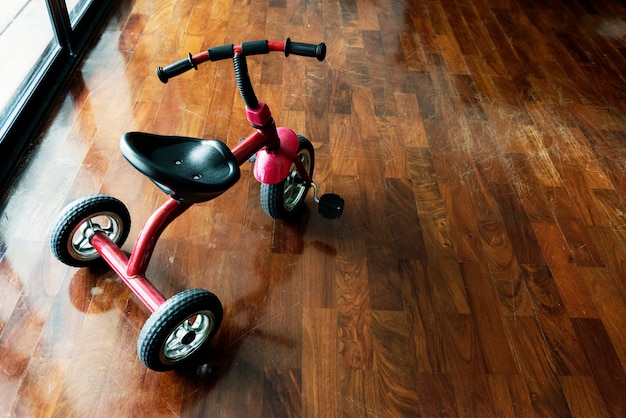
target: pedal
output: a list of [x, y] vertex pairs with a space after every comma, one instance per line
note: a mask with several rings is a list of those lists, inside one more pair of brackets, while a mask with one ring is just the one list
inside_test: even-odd
[[340, 195], [330, 193], [332, 194], [325, 194], [320, 197], [318, 203], [318, 213], [323, 217], [327, 219], [337, 219], [342, 215], [344, 206], [344, 199], [339, 196]]

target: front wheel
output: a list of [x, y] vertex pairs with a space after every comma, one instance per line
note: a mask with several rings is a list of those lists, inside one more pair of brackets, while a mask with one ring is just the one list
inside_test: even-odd
[[183, 365], [195, 357], [203, 346], [210, 341], [220, 326], [223, 316], [223, 308], [218, 298], [212, 293], [203, 289], [191, 289], [179, 293], [164, 302], [148, 319], [140, 331], [137, 343], [137, 353], [145, 366], [155, 371], [167, 371]]
[[[262, 208], [271, 218], [279, 220], [289, 219], [295, 215], [303, 203], [310, 187], [299, 174], [295, 164], [292, 164], [290, 171], [286, 179], [279, 183], [275, 184], [261, 184], [260, 197]], [[298, 135], [299, 144], [297, 154], [306, 169], [310, 178], [313, 178], [314, 162], [314, 150], [310, 141], [302, 136]]]

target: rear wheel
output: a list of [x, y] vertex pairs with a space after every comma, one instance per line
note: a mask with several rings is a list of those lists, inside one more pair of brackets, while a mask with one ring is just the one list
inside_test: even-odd
[[[271, 218], [280, 220], [292, 218], [303, 205], [308, 191], [310, 187], [299, 174], [295, 164], [292, 164], [290, 171], [286, 179], [279, 183], [275, 184], [261, 184], [260, 196], [261, 204], [264, 210]], [[298, 135], [299, 144], [297, 153], [311, 179], [313, 177], [314, 165], [314, 150], [310, 141], [302, 136]]]
[[142, 328], [137, 341], [137, 351], [140, 358], [146, 367], [156, 371], [167, 371], [183, 365], [197, 356], [218, 330], [223, 318], [223, 308], [218, 298], [212, 293], [203, 289], [190, 289], [179, 293], [164, 302], [148, 319]]
[[104, 232], [116, 245], [121, 246], [128, 236], [130, 229], [130, 215], [125, 205], [116, 198], [105, 195], [90, 195], [77, 200], [64, 208], [57, 218], [50, 236], [50, 243], [52, 252], [57, 259], [67, 265], [81, 267], [92, 265], [102, 257], [91, 244], [90, 239], [95, 232]]

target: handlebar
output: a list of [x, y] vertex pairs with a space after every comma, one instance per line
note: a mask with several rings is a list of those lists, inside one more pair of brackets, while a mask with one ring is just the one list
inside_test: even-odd
[[161, 82], [167, 83], [169, 79], [184, 73], [192, 69], [197, 69], [198, 64], [208, 61], [216, 61], [226, 59], [233, 59], [236, 55], [245, 56], [264, 54], [276, 51], [284, 52], [285, 56], [289, 56], [290, 54], [309, 57], [315, 57], [319, 61], [324, 61], [326, 54], [326, 46], [324, 43], [316, 44], [312, 44], [297, 42], [292, 42], [288, 37], [284, 42], [261, 40], [244, 42], [240, 45], [229, 44], [210, 48], [206, 51], [201, 52], [195, 55], [189, 53], [187, 57], [164, 67], [158, 67], [156, 71], [158, 77]]

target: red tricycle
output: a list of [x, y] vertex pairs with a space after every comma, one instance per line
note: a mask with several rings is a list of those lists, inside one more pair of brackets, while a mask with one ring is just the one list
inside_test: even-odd
[[130, 231], [130, 215], [125, 205], [114, 197], [98, 194], [78, 199], [64, 208], [53, 226], [50, 240], [52, 251], [57, 259], [70, 266], [85, 267], [103, 259], [118, 275], [151, 313], [139, 334], [137, 345], [138, 356], [146, 367], [156, 371], [167, 371], [178, 367], [191, 360], [214, 335], [222, 322], [223, 310], [219, 298], [204, 288], [186, 290], [166, 299], [145, 276], [146, 271], [159, 237], [169, 224], [194, 204], [208, 201], [217, 197], [235, 184], [240, 179], [240, 166], [249, 161], [254, 163], [254, 175], [261, 184], [260, 197], [263, 210], [274, 219], [286, 219], [294, 216], [303, 205], [308, 190], [312, 187], [320, 215], [332, 219], [342, 215], [344, 200], [336, 194], [328, 194], [318, 197], [318, 188], [313, 182], [314, 150], [310, 141], [287, 128], [276, 126], [268, 106], [257, 99], [248, 72], [246, 57], [275, 51], [325, 60], [326, 44], [307, 44], [287, 40], [283, 42], [262, 40], [215, 47], [157, 69], [157, 75], [163, 83], [207, 61], [232, 59], [237, 85], [246, 108], [247, 119], [255, 129], [231, 150], [224, 142], [183, 136], [167, 136], [137, 132], [124, 133], [120, 143], [121, 152], [131, 165], [154, 182], [169, 198], [145, 223], [129, 256], [121, 248]]

